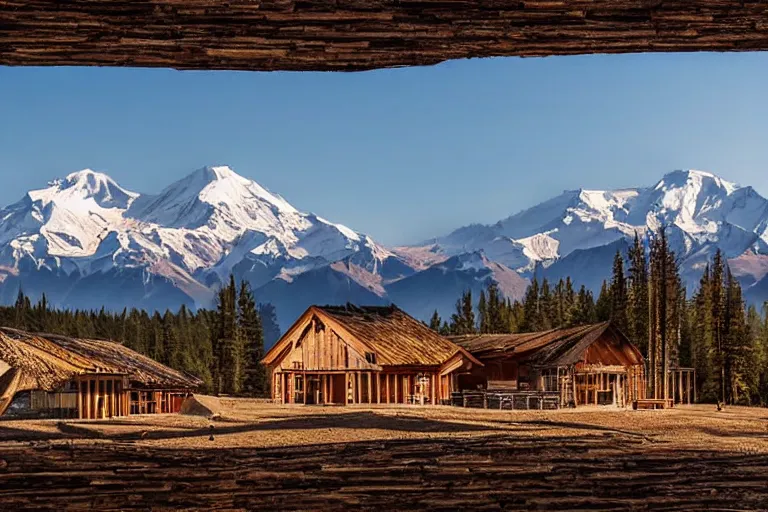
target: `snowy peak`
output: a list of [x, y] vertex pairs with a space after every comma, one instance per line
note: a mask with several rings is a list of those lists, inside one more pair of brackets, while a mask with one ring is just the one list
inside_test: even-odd
[[670, 236], [679, 242], [676, 252], [683, 258], [715, 243], [730, 256], [737, 256], [747, 249], [760, 252], [768, 250], [768, 201], [752, 189], [723, 179], [710, 172], [687, 169], [670, 172], [652, 186], [613, 190], [571, 189], [549, 200], [513, 215], [493, 225], [471, 225], [457, 230], [436, 242], [448, 256], [481, 249], [492, 260], [524, 273], [528, 272], [539, 262], [545, 266], [575, 251], [600, 247], [623, 238], [631, 238], [635, 233], [665, 225], [670, 228]]
[[718, 190], [724, 191], [727, 195], [741, 187], [737, 184], [723, 179], [710, 172], [690, 169], [684, 170], [676, 170], [666, 174], [653, 188], [656, 190], [665, 189], [671, 189], [690, 188], [709, 191]]
[[28, 196], [33, 201], [38, 201], [44, 204], [54, 202], [63, 207], [76, 206], [76, 203], [91, 200], [101, 208], [113, 208], [126, 209], [140, 195], [122, 188], [111, 178], [105, 174], [86, 169], [67, 175], [65, 179], [54, 180], [47, 188], [29, 192]]
[[128, 214], [134, 218], [175, 228], [196, 228], [209, 223], [217, 224], [217, 219], [236, 231], [236, 225], [240, 224], [244, 228], [257, 229], [271, 223], [282, 213], [289, 214], [298, 214], [297, 210], [279, 196], [271, 193], [257, 183], [241, 176], [225, 165], [201, 168], [167, 187], [158, 195], [143, 197]]

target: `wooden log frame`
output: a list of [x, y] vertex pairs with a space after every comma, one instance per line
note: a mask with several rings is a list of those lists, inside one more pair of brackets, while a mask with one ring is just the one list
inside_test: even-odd
[[697, 0], [670, 2], [639, 0], [481, 1], [349, 0], [330, 2], [323, 0], [232, 0], [93, 0], [86, 2], [59, 2], [51, 0], [0, 0], [0, 65], [77, 65], [159, 67], [190, 69], [352, 71], [401, 66], [431, 65], [450, 59], [498, 56], [536, 56], [609, 53], [705, 51], [747, 51], [768, 49], [768, 3], [763, 1]]

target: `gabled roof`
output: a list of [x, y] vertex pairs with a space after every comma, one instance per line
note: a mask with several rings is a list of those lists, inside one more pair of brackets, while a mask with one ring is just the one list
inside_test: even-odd
[[340, 337], [351, 336], [376, 354], [378, 365], [439, 366], [459, 353], [477, 365], [483, 364], [462, 348], [434, 331], [395, 306], [356, 306], [349, 304], [345, 306], [311, 306], [264, 357], [263, 361], [267, 364], [273, 364], [296, 334], [299, 326], [310, 320], [313, 315], [332, 327]]
[[157, 385], [162, 387], [193, 388], [203, 383], [200, 379], [180, 372], [159, 363], [120, 344], [107, 341], [71, 338], [65, 336], [45, 334], [34, 334], [10, 328], [0, 328], [0, 359], [13, 369], [21, 373], [19, 390], [32, 389], [52, 390], [78, 375], [96, 373], [125, 374], [132, 381], [148, 385]]
[[619, 345], [609, 347], [599, 355], [604, 359], [617, 362], [621, 361], [631, 364], [642, 364], [643, 358], [639, 351], [622, 332], [607, 321], [597, 324], [529, 333], [511, 334], [491, 334], [456, 336], [448, 337], [453, 341], [463, 347], [475, 356], [482, 360], [510, 358], [538, 366], [566, 366], [584, 360], [588, 349], [607, 331], [621, 341]]

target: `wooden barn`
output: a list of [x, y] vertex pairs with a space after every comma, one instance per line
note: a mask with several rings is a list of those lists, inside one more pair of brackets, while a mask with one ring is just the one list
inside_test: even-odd
[[634, 401], [645, 397], [646, 383], [644, 373], [644, 359], [639, 351], [626, 336], [608, 322], [571, 328], [519, 334], [492, 334], [459, 336], [449, 338], [464, 348], [483, 363], [485, 378], [484, 387], [489, 391], [556, 393], [561, 407], [589, 404], [613, 404], [624, 406]]
[[433, 331], [395, 306], [379, 307], [312, 306], [302, 315], [266, 355], [263, 360], [270, 370], [273, 399], [280, 404], [375, 404], [384, 403], [439, 404], [449, 400], [452, 392], [457, 389], [459, 376], [478, 371], [483, 365], [466, 350]]
[[118, 343], [45, 334], [33, 334], [9, 328], [0, 328], [0, 415], [2, 415], [20, 392], [30, 391], [29, 400], [23, 412], [31, 415], [93, 419], [141, 414], [178, 412], [185, 396], [202, 384], [200, 380], [167, 367]]

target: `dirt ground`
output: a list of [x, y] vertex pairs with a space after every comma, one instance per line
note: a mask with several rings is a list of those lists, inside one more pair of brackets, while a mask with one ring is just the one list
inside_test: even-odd
[[711, 405], [686, 406], [664, 411], [636, 411], [597, 407], [554, 411], [498, 411], [426, 406], [322, 407], [282, 406], [230, 399], [222, 401], [222, 417], [212, 421], [197, 416], [161, 415], [105, 420], [76, 420], [0, 421], [0, 510], [201, 510], [334, 510], [339, 509], [394, 510], [768, 510], [768, 409], [730, 407], [718, 413]]

